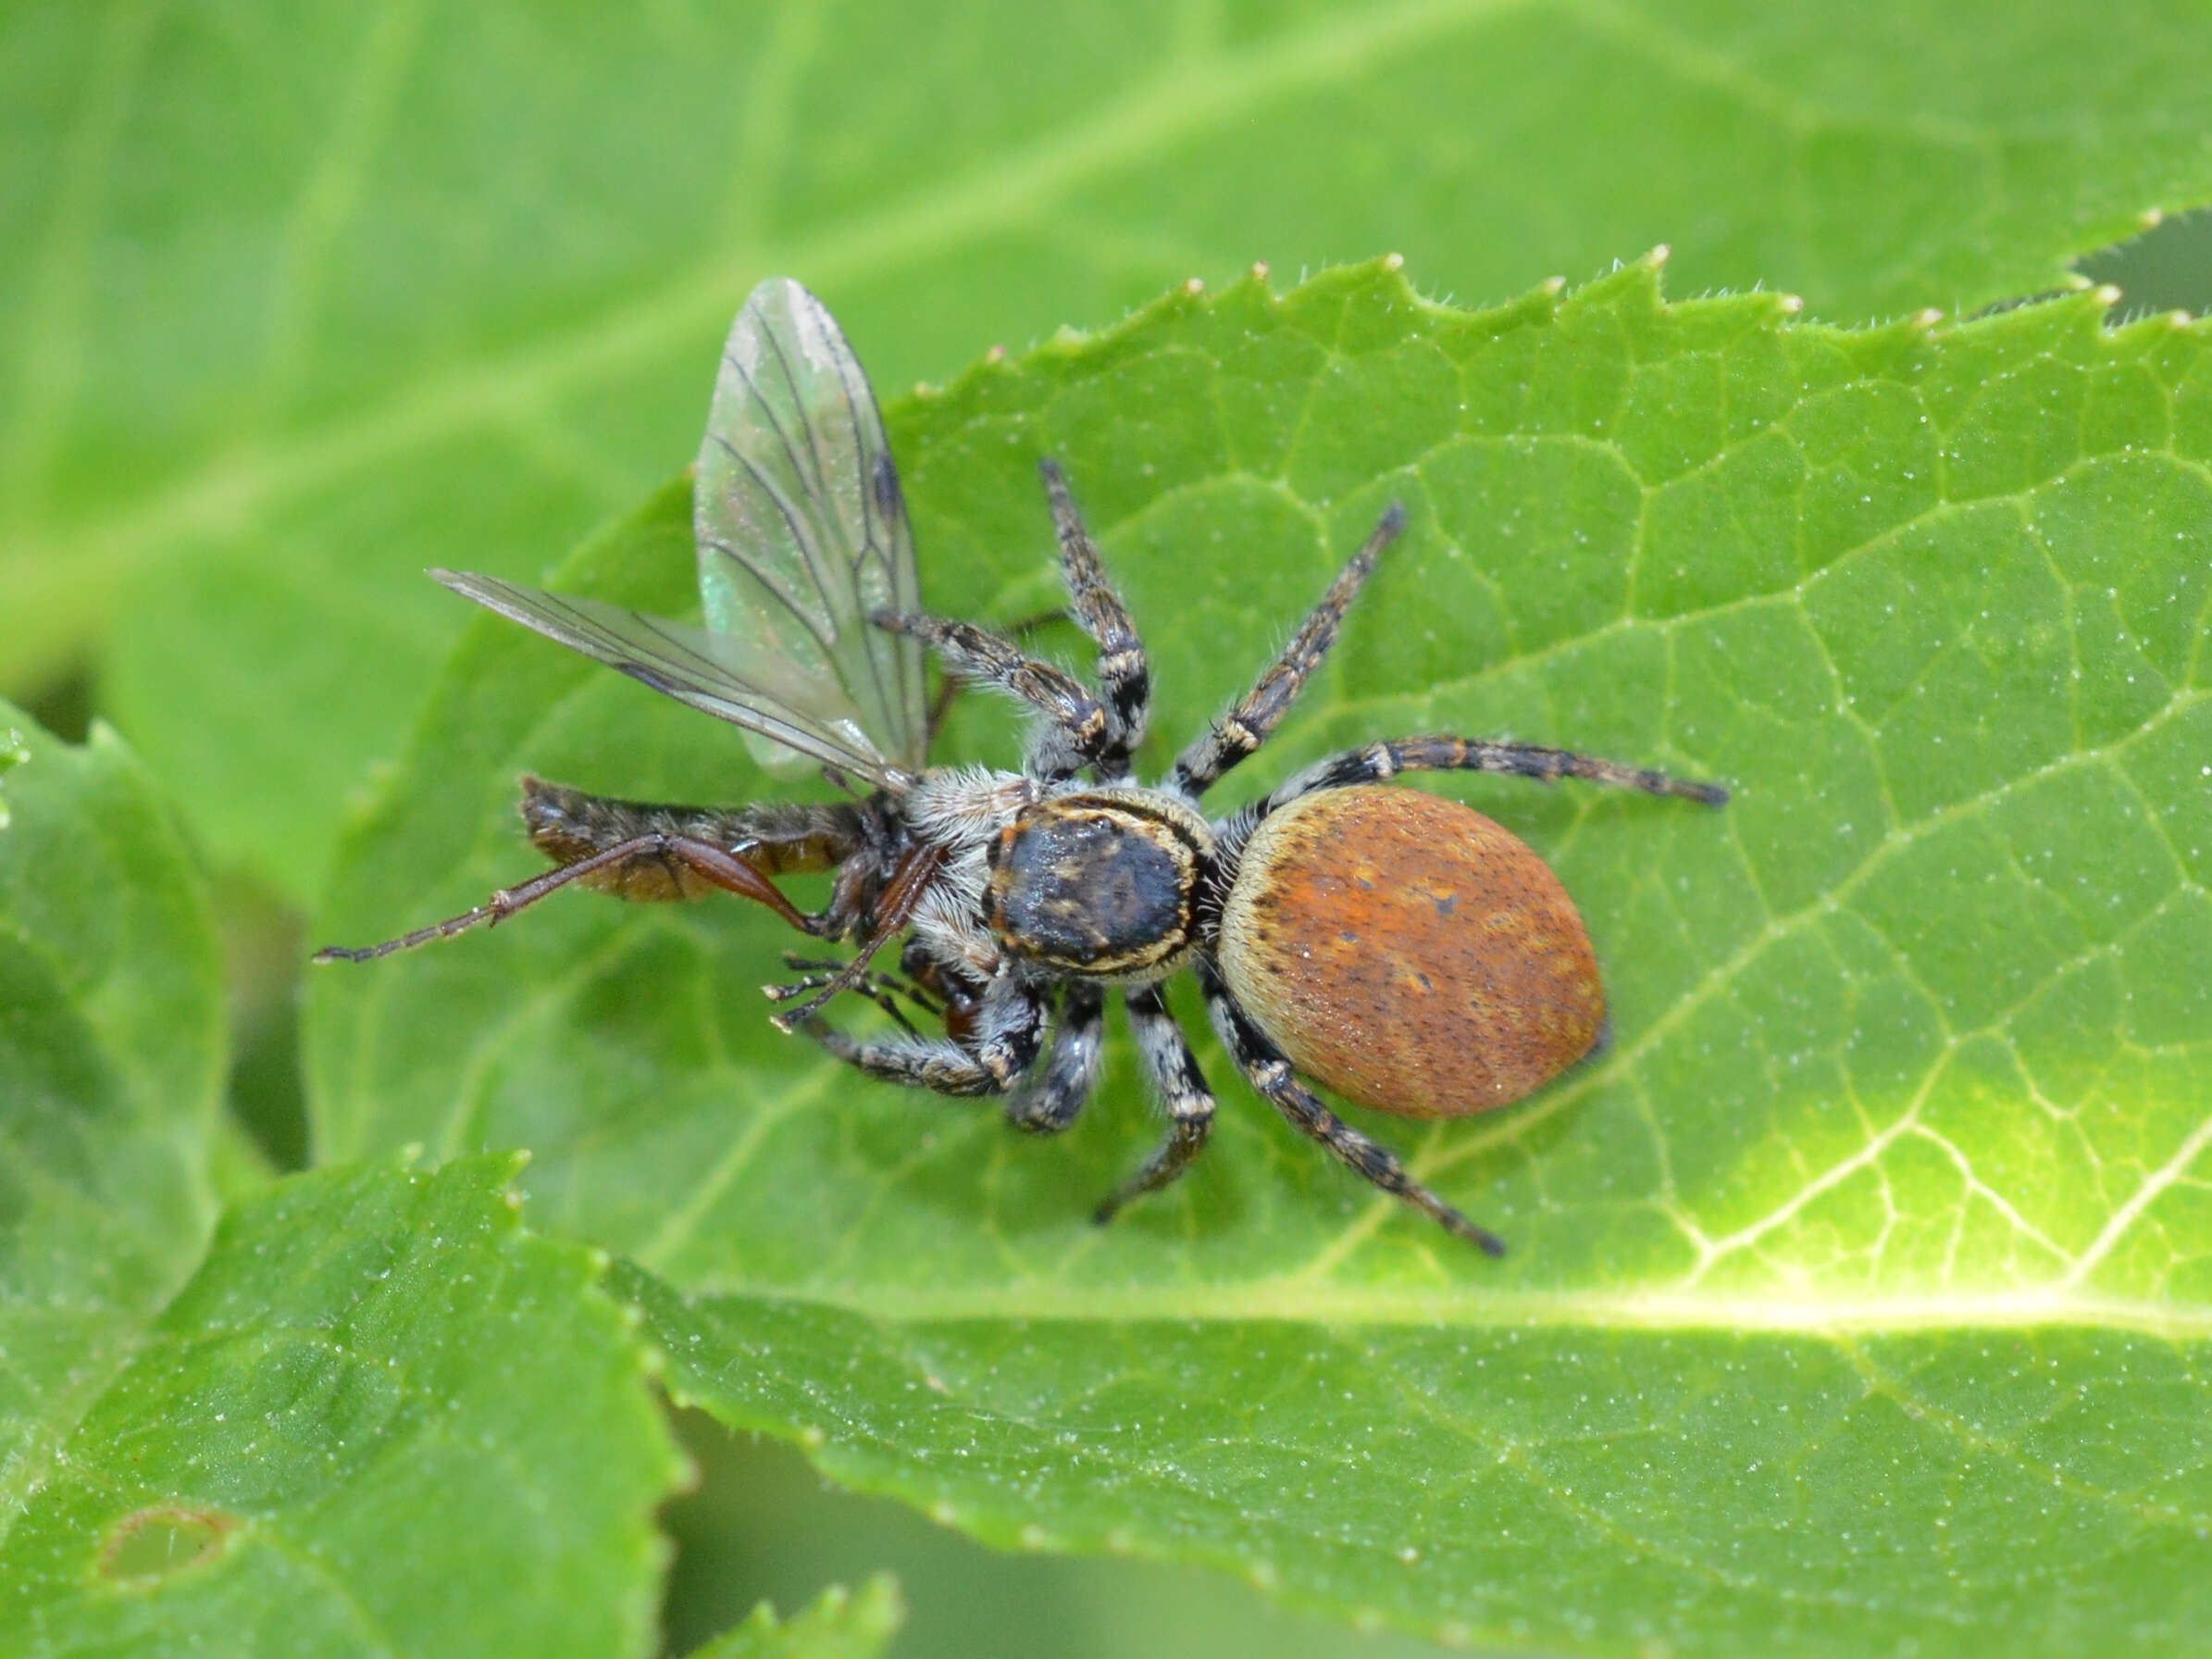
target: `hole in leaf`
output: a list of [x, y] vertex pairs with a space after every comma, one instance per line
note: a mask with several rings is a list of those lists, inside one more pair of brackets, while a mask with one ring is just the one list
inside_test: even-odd
[[2201, 209], [2169, 216], [2134, 238], [2081, 257], [2075, 268], [2093, 283], [2111, 283], [2121, 289], [2123, 297], [2113, 321], [2179, 309], [2199, 316], [2212, 314], [2212, 209]]
[[100, 1576], [110, 1580], [159, 1580], [210, 1561], [221, 1553], [227, 1540], [238, 1526], [236, 1518], [220, 1511], [160, 1506], [138, 1511], [118, 1522], [101, 1553]]
[[87, 736], [93, 705], [93, 680], [90, 667], [78, 662], [17, 698], [26, 713], [51, 734], [71, 743], [82, 743]]
[[304, 952], [300, 917], [250, 874], [238, 870], [217, 871], [214, 883], [217, 925], [223, 949], [233, 1043], [230, 1097], [231, 1108], [275, 1166], [283, 1171], [304, 1168], [307, 1159], [307, 1130], [298, 1042], [298, 967]]

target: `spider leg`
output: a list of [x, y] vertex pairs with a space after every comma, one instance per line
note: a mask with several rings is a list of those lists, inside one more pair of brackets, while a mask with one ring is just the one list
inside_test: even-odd
[[951, 674], [992, 684], [1036, 707], [1045, 717], [1045, 726], [1032, 744], [1031, 768], [1038, 775], [1055, 782], [1092, 764], [1119, 739], [1120, 720], [1090, 690], [1063, 669], [1025, 654], [1014, 642], [976, 625], [917, 614], [877, 611], [870, 618], [879, 627], [922, 640], [938, 654]]
[[1184, 751], [1175, 763], [1167, 786], [1195, 799], [1222, 776], [1259, 748], [1285, 717], [1304, 684], [1333, 645], [1346, 613], [1373, 571], [1381, 554], [1402, 531], [1407, 518], [1402, 505], [1393, 503], [1280, 655], [1240, 703]]
[[797, 1029], [814, 1038], [832, 1055], [876, 1078], [962, 1098], [1005, 1093], [1031, 1067], [1040, 1048], [1045, 1009], [1040, 994], [1010, 979], [994, 980], [979, 1009], [973, 1033], [963, 1039], [902, 1035], [860, 1042], [813, 1016], [798, 1022]]
[[[945, 674], [929, 706], [926, 728], [932, 743], [944, 722], [963, 686], [963, 682], [956, 675]], [[1055, 609], [1035, 613], [1007, 625], [1003, 630], [1007, 638], [1019, 642], [1050, 624], [1068, 619], [1068, 612]]]
[[1057, 1133], [1072, 1126], [1095, 1087], [1102, 1058], [1103, 992], [1095, 984], [1076, 982], [1068, 986], [1046, 1064], [1010, 1097], [1005, 1115], [1015, 1127], [1035, 1133]]
[[1149, 716], [1150, 688], [1149, 660], [1138, 633], [1122, 598], [1107, 576], [1070, 493], [1064, 473], [1057, 461], [1048, 458], [1039, 463], [1062, 553], [1063, 570], [1075, 620], [1098, 645], [1098, 679], [1118, 727], [1094, 760], [1101, 779], [1127, 777], [1131, 754], [1142, 739]]
[[1142, 1168], [1100, 1204], [1093, 1219], [1103, 1225], [1130, 1201], [1174, 1182], [1207, 1144], [1216, 1104], [1195, 1058], [1158, 985], [1129, 992], [1125, 1000], [1132, 1033], [1171, 1118], [1168, 1136]]
[[1659, 795], [1683, 797], [1716, 806], [1726, 805], [1730, 792], [1721, 786], [1682, 780], [1656, 771], [1550, 747], [1435, 735], [1383, 742], [1343, 752], [1315, 764], [1277, 788], [1260, 805], [1260, 817], [1317, 790], [1386, 781], [1402, 772], [1463, 770], [1515, 775], [1551, 781], [1569, 777]]
[[1504, 1241], [1473, 1223], [1432, 1191], [1410, 1179], [1395, 1154], [1338, 1118], [1318, 1097], [1298, 1081], [1286, 1058], [1240, 1008], [1211, 963], [1201, 963], [1198, 970], [1216, 1031], [1249, 1081], [1289, 1122], [1369, 1181], [1431, 1216], [1448, 1230], [1494, 1256], [1504, 1254]]

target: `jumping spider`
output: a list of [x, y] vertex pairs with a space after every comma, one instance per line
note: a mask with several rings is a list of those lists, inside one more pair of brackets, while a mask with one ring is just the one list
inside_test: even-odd
[[[776, 279], [748, 299], [726, 350], [700, 466], [696, 507], [706, 630], [472, 574], [433, 573], [465, 595], [869, 789], [840, 804], [695, 807], [616, 801], [526, 779], [523, 810], [530, 839], [557, 867], [464, 915], [378, 946], [319, 954], [365, 959], [501, 919], [572, 880], [640, 901], [730, 892], [766, 904], [796, 929], [858, 951], [768, 994], [801, 1004], [774, 1017], [869, 1075], [958, 1096], [1005, 1095], [1012, 1123], [1045, 1134], [1073, 1124], [1099, 1077], [1105, 998], [1115, 990], [1170, 1128], [1151, 1158], [1097, 1208], [1098, 1220], [1175, 1179], [1207, 1143], [1215, 1100], [1162, 992], [1173, 974], [1195, 972], [1220, 1040], [1247, 1079], [1295, 1126], [1362, 1176], [1493, 1254], [1502, 1242], [1409, 1175], [1396, 1155], [1339, 1118], [1298, 1076], [1302, 1070], [1365, 1106], [1421, 1117], [1460, 1116], [1516, 1100], [1587, 1054], [1604, 1027], [1603, 996], [1586, 933], [1555, 877], [1525, 845], [1472, 809], [1420, 792], [1377, 788], [1407, 771], [1469, 770], [1577, 779], [1721, 805], [1724, 790], [1549, 747], [1434, 735], [1376, 742], [1332, 755], [1223, 818], [1199, 810], [1205, 792], [1268, 740], [1335, 640], [1345, 614], [1406, 518], [1392, 505], [1274, 665], [1150, 786], [1131, 776], [1151, 704], [1148, 657], [1053, 460], [1041, 463], [1074, 619], [1097, 645], [1097, 690], [996, 631], [919, 613], [911, 534], [885, 432], [864, 374], [828, 313], [798, 284]], [[927, 765], [921, 646], [954, 677], [1010, 692], [1037, 716], [1021, 771]], [[906, 1029], [864, 1041], [832, 1028], [818, 1010], [847, 990], [876, 999]], [[768, 878], [808, 869], [836, 872], [826, 908], [801, 913]], [[868, 965], [902, 930], [901, 980]], [[899, 1009], [903, 996], [942, 1029], [925, 1035]]]

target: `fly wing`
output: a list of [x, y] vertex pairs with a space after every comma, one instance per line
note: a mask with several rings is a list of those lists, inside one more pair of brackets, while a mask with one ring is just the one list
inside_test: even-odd
[[857, 720], [822, 706], [819, 683], [800, 668], [753, 642], [582, 597], [552, 593], [481, 575], [437, 569], [429, 574], [454, 591], [686, 704], [741, 728], [746, 733], [898, 792], [912, 784], [913, 774], [889, 758]]
[[857, 727], [886, 762], [913, 773], [925, 765], [927, 726], [922, 647], [916, 640], [870, 624], [874, 610], [917, 611], [920, 602], [911, 528], [882, 420], [865, 374], [827, 309], [798, 282], [777, 277], [756, 286], [735, 320], [724, 352], [696, 474], [695, 521], [704, 615], [708, 630], [782, 663], [791, 677], [787, 704], [827, 725]]

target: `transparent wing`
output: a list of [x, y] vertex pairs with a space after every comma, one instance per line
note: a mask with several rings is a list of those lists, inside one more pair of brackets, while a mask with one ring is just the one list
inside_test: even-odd
[[925, 766], [927, 725], [922, 647], [916, 640], [875, 627], [867, 619], [876, 608], [918, 611], [920, 602], [911, 530], [888, 440], [867, 378], [834, 320], [817, 299], [789, 279], [770, 279], [754, 289], [736, 318], [722, 357], [696, 476], [695, 519], [704, 615], [709, 630], [777, 657], [807, 690], [788, 705], [866, 733], [885, 761], [913, 773]]
[[824, 711], [818, 701], [819, 684], [795, 667], [745, 641], [582, 597], [551, 593], [485, 576], [438, 569], [429, 574], [455, 592], [705, 713], [730, 722], [752, 736], [900, 792], [914, 781], [912, 773], [885, 755], [858, 721]]

